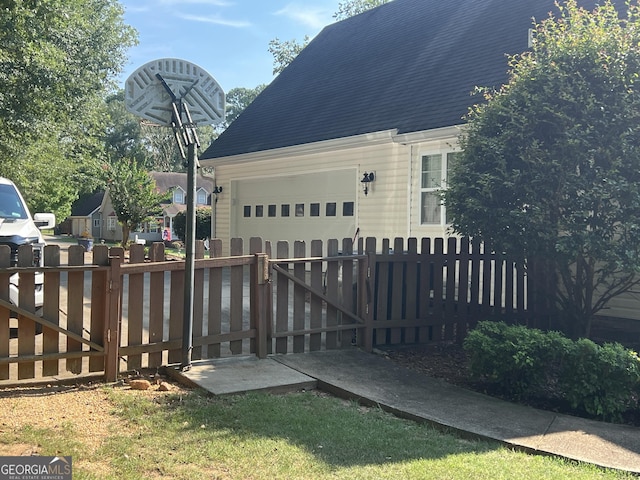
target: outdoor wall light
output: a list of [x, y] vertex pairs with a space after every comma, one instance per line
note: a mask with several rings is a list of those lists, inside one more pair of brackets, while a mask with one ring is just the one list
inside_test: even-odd
[[221, 186], [216, 186], [213, 191], [214, 194], [218, 194], [222, 193], [223, 189]]
[[375, 176], [374, 172], [370, 172], [370, 173], [365, 172], [363, 177], [361, 181], [363, 188], [365, 196], [368, 194], [370, 188], [370, 184], [375, 180]]

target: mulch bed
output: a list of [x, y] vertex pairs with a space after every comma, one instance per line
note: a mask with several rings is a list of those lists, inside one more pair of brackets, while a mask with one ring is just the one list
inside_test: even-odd
[[[432, 377], [442, 379], [452, 384], [506, 400], [525, 404], [529, 406], [554, 412], [590, 418], [588, 414], [571, 408], [571, 405], [559, 398], [547, 397], [531, 398], [521, 401], [500, 395], [493, 389], [491, 385], [472, 378], [469, 370], [467, 354], [460, 345], [452, 343], [443, 343], [441, 344], [434, 344], [403, 346], [379, 346], [378, 351], [392, 361], [407, 368], [426, 374]], [[640, 408], [626, 412], [623, 416], [622, 423], [640, 428]]]

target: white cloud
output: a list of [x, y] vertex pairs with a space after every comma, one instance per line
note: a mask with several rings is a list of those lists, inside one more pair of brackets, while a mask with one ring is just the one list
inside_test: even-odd
[[237, 28], [246, 28], [252, 25], [250, 22], [244, 21], [238, 21], [225, 19], [220, 17], [216, 15], [200, 15], [182, 14], [178, 14], [178, 17], [184, 20], [191, 21], [227, 26]]
[[284, 16], [313, 29], [321, 29], [332, 21], [331, 12], [326, 9], [318, 8], [311, 8], [308, 6], [293, 3], [289, 3], [282, 9], [276, 12], [274, 14]]

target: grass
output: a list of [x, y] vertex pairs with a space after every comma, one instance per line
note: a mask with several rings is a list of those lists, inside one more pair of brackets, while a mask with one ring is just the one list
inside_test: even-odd
[[[621, 479], [633, 476], [554, 458], [514, 452], [496, 443], [470, 440], [438, 431], [428, 426], [397, 418], [381, 411], [312, 392], [276, 396], [258, 393], [231, 397], [211, 398], [199, 391], [155, 397], [136, 396], [121, 390], [105, 387], [118, 425], [96, 448], [85, 448], [72, 422], [54, 430], [36, 430], [25, 428], [10, 435], [13, 441], [42, 445], [41, 455], [73, 455], [75, 479], [103, 478], [118, 479], [165, 478], [188, 479], [379, 479], [564, 479]], [[102, 464], [99, 477], [80, 465]], [[94, 451], [88, 459], [85, 451]]]

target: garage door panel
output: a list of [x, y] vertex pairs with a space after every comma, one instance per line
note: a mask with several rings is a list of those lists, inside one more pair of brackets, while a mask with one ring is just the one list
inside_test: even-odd
[[357, 173], [355, 169], [254, 179], [232, 181], [232, 236], [244, 238], [258, 237], [275, 242], [282, 240], [291, 241], [301, 240], [310, 244], [311, 240], [352, 237], [356, 230], [356, 213]]

